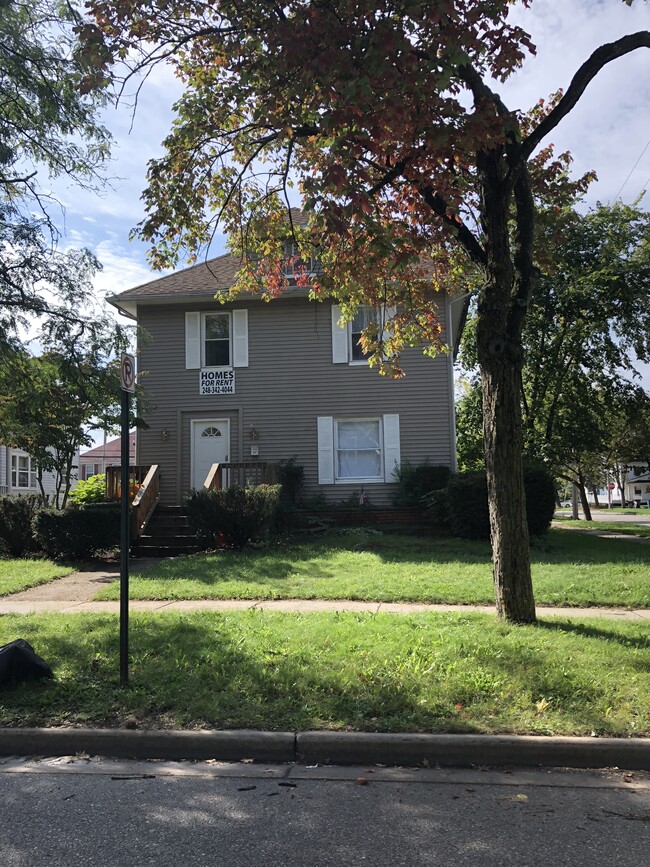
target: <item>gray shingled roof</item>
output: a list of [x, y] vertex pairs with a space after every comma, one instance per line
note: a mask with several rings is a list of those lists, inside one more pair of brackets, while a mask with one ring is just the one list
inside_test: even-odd
[[230, 254], [225, 254], [130, 289], [118, 294], [111, 299], [118, 302], [133, 299], [142, 299], [180, 294], [203, 295], [212, 296], [219, 290], [228, 290], [233, 284], [240, 266], [240, 259]]
[[[150, 303], [180, 300], [187, 296], [213, 298], [217, 292], [229, 290], [234, 283], [241, 264], [240, 257], [227, 253], [127, 290], [108, 298], [109, 302], [129, 315], [135, 317], [137, 303]], [[307, 225], [308, 215], [293, 207], [290, 214], [295, 225]], [[291, 286], [283, 294], [287, 296], [305, 296], [309, 293], [305, 287]], [[431, 274], [433, 270], [431, 263], [427, 260], [422, 263]]]
[[[124, 301], [179, 295], [204, 295], [212, 298], [217, 291], [229, 290], [234, 283], [242, 261], [232, 254], [224, 254], [127, 290], [112, 297], [108, 300], [117, 304]], [[296, 208], [291, 208], [291, 219], [295, 225], [305, 226], [308, 221], [308, 215]]]

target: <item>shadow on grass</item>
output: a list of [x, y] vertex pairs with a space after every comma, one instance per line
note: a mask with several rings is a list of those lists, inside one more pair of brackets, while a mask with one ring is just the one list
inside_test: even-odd
[[[440, 730], [440, 716], [454, 716], [453, 705], [439, 709], [434, 720], [406, 690], [398, 677], [354, 677], [343, 681], [328, 663], [315, 664], [308, 645], [288, 650], [275, 640], [263, 617], [256, 613], [248, 619], [209, 616], [132, 618], [130, 649], [130, 681], [127, 688], [120, 687], [116, 619], [103, 616], [86, 619], [86, 628], [72, 635], [40, 627], [36, 620], [29, 625], [28, 639], [54, 669], [55, 680], [21, 685], [4, 691], [0, 699], [0, 725], [63, 725], [70, 724], [118, 726], [131, 722], [148, 727], [184, 727], [281, 729], [355, 728], [371, 730], [424, 730], [430, 725]], [[474, 731], [472, 724], [462, 724], [457, 730]]]
[[[631, 636], [620, 633], [615, 630], [583, 623], [578, 623], [568, 620], [556, 620], [538, 620], [537, 627], [544, 629], [566, 633], [573, 633], [584, 637], [595, 638], [610, 642], [615, 642], [626, 648], [635, 648], [643, 650], [650, 650], [650, 633], [645, 636]], [[646, 665], [645, 669], [650, 671], [650, 667]]]
[[[0, 697], [0, 725], [91, 725], [157, 727], [255, 728], [272, 730], [355, 729], [374, 731], [521, 731], [578, 733], [592, 730], [626, 734], [627, 719], [610, 717], [605, 709], [623, 701], [635, 702], [633, 688], [626, 700], [623, 684], [642, 662], [637, 650], [649, 645], [601, 628], [565, 623], [507, 629], [480, 615], [392, 618], [388, 615], [270, 615], [261, 611], [234, 614], [140, 615], [131, 618], [131, 682], [126, 690], [118, 686], [118, 620], [108, 616], [62, 616], [2, 619], [3, 636], [10, 630], [27, 638], [55, 670], [55, 681], [7, 690]], [[621, 647], [592, 648], [579, 641], [583, 637], [618, 640]], [[550, 701], [550, 716], [535, 710], [540, 698]]]
[[[295, 578], [297, 573], [307, 573], [310, 579], [335, 578], [339, 570], [335, 561], [339, 555], [372, 554], [383, 564], [418, 566], [456, 564], [483, 565], [490, 570], [491, 554], [488, 542], [443, 538], [433, 538], [385, 534], [379, 536], [361, 533], [357, 535], [333, 535], [307, 542], [276, 543], [267, 547], [193, 555], [162, 564], [142, 573], [141, 580], [172, 579], [180, 578], [208, 585], [235, 582], [278, 583]], [[584, 536], [560, 530], [532, 540], [531, 561], [533, 565], [549, 564], [584, 565], [650, 562], [650, 551], [623, 541]]]

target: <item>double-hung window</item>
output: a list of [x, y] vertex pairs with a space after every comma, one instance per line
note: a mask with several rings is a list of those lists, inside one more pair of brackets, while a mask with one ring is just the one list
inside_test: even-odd
[[400, 465], [400, 435], [399, 414], [390, 414], [359, 418], [323, 416], [317, 417], [318, 459], [318, 474], [319, 484], [340, 484], [360, 482], [394, 482], [395, 467]]
[[[334, 364], [344, 363], [355, 365], [368, 364], [368, 354], [363, 350], [360, 340], [364, 331], [372, 324], [376, 323], [379, 330], [379, 337], [382, 337], [381, 331], [385, 323], [394, 316], [395, 309], [363, 305], [359, 307], [353, 319], [348, 322], [341, 322], [342, 312], [340, 306], [334, 304], [331, 309], [332, 327], [332, 360]], [[384, 339], [388, 336], [384, 333]]]
[[348, 479], [361, 480], [383, 480], [382, 451], [382, 440], [380, 420], [377, 418], [357, 420], [335, 420], [335, 478], [340, 481]]
[[295, 242], [286, 242], [284, 251], [285, 257], [284, 275], [288, 277], [296, 277], [306, 272], [309, 275], [314, 275], [320, 273], [320, 266], [318, 260], [311, 254], [306, 260]]
[[11, 471], [12, 487], [18, 489], [35, 489], [37, 484], [36, 477], [36, 467], [30, 456], [25, 455], [13, 454], [11, 457]]
[[186, 369], [248, 367], [248, 309], [238, 309], [230, 311], [186, 312], [185, 317], [185, 345]]
[[226, 367], [231, 366], [231, 320], [230, 313], [210, 313], [203, 316], [203, 367]]
[[360, 342], [363, 332], [370, 324], [378, 322], [378, 311], [368, 306], [362, 306], [358, 310], [355, 316], [348, 326], [349, 342], [349, 358], [351, 362], [366, 362], [369, 354], [365, 353]]

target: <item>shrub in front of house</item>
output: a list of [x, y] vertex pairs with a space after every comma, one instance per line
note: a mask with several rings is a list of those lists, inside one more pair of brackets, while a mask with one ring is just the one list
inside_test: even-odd
[[297, 502], [298, 496], [304, 482], [304, 467], [296, 462], [295, 456], [281, 462], [277, 466], [277, 475], [281, 488], [281, 500], [284, 505], [295, 506]]
[[[454, 536], [470, 539], [490, 539], [487, 485], [485, 472], [477, 471], [453, 475], [446, 489], [446, 506], [449, 526]], [[524, 481], [528, 529], [531, 535], [543, 535], [549, 530], [555, 507], [555, 487], [553, 478], [544, 467], [528, 466], [524, 470]]]
[[87, 480], [78, 480], [76, 487], [69, 493], [69, 501], [77, 505], [86, 505], [96, 503], [102, 503], [106, 502], [106, 479], [105, 474], [98, 474], [89, 477]]
[[452, 535], [462, 538], [471, 539], [485, 539], [490, 537], [487, 487], [486, 474], [481, 471], [461, 473], [451, 477], [446, 489], [446, 505], [448, 512], [448, 522]]
[[185, 501], [185, 508], [189, 518], [190, 524], [205, 547], [214, 547], [218, 545], [241, 549], [250, 541], [260, 536], [263, 531], [273, 525], [278, 508], [281, 485], [263, 485], [244, 487], [230, 487], [213, 491], [195, 490], [190, 492]]
[[394, 475], [398, 483], [398, 490], [394, 500], [395, 506], [410, 508], [421, 508], [423, 504], [423, 499], [432, 493], [446, 488], [451, 476], [451, 471], [448, 466], [440, 465], [432, 465], [427, 462], [417, 465], [413, 465], [406, 461], [395, 469]]
[[120, 544], [120, 506], [115, 503], [105, 503], [68, 508], [64, 510], [44, 509], [37, 511], [33, 521], [33, 527], [35, 538], [44, 552], [53, 559], [84, 560], [96, 556], [98, 552], [114, 548]]
[[531, 465], [524, 468], [524, 480], [526, 496], [526, 506], [528, 527], [530, 535], [542, 535], [548, 532], [556, 507], [556, 490], [555, 481], [547, 469], [541, 466]]
[[32, 530], [32, 521], [40, 502], [39, 497], [35, 495], [26, 495], [22, 496], [0, 496], [0, 551], [14, 557], [21, 557], [35, 552], [39, 549]]

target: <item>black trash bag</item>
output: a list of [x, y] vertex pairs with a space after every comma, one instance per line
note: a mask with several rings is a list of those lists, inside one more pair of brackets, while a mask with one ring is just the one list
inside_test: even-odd
[[0, 647], [0, 687], [18, 684], [28, 680], [46, 678], [51, 678], [53, 673], [50, 667], [41, 657], [37, 655], [32, 647], [26, 640], [20, 638]]

